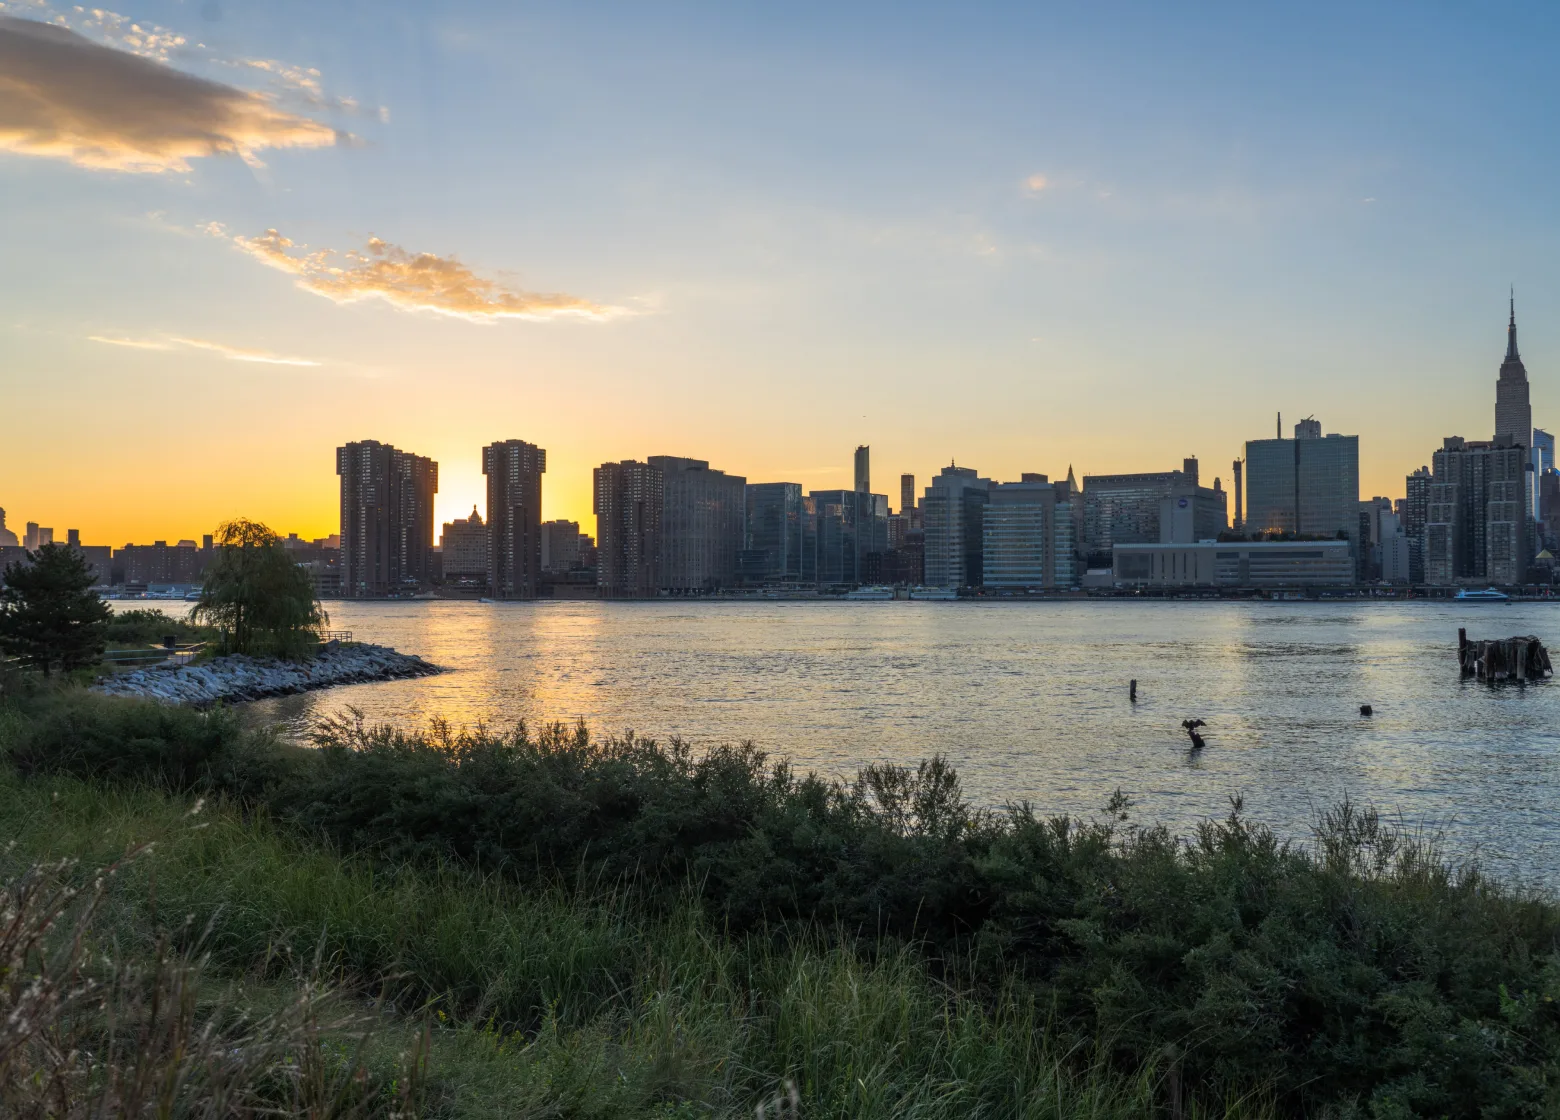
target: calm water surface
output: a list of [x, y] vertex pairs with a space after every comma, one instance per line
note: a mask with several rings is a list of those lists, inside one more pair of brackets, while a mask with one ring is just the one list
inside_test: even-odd
[[[417, 726], [438, 715], [457, 723], [587, 719], [597, 731], [685, 737], [699, 744], [749, 739], [805, 768], [846, 776], [870, 760], [913, 763], [937, 751], [955, 761], [972, 796], [987, 804], [1027, 798], [1044, 811], [1094, 815], [1117, 786], [1136, 800], [1135, 818], [1186, 826], [1226, 811], [1231, 794], [1288, 835], [1305, 835], [1317, 812], [1347, 796], [1448, 833], [1453, 848], [1518, 877], [1560, 883], [1559, 683], [1495, 688], [1459, 680], [1454, 658], [1457, 627], [1488, 637], [1533, 633], [1560, 647], [1560, 605], [1192, 603], [546, 603], [503, 605], [420, 602], [330, 605], [332, 626], [424, 656], [454, 671], [424, 680], [357, 686], [255, 705], [258, 714], [302, 727], [316, 715], [356, 705], [372, 719]], [[1207, 748], [1193, 759], [1178, 723], [1191, 715], [1206, 720]], [[1130, 678], [1139, 680], [1139, 703], [1127, 702]]]

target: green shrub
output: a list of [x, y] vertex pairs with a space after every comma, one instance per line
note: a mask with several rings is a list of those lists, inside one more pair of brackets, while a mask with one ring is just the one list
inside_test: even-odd
[[20, 773], [59, 772], [103, 780], [147, 782], [176, 790], [210, 788], [214, 782], [236, 786], [250, 780], [250, 768], [266, 763], [266, 757], [238, 760], [247, 736], [236, 713], [222, 709], [202, 711], [148, 701], [106, 697], [74, 690], [41, 696], [32, 703], [26, 719], [10, 734], [9, 757]]
[[210, 639], [217, 634], [213, 628], [196, 625], [183, 618], [173, 617], [154, 609], [140, 608], [116, 612], [108, 621], [105, 637], [109, 643], [124, 646], [144, 647], [162, 644], [170, 634], [181, 642], [192, 642]]
[[914, 770], [869, 767], [851, 784], [798, 775], [748, 744], [704, 751], [632, 737], [594, 742], [584, 727], [406, 733], [338, 719], [318, 728], [317, 750], [288, 753], [251, 736], [208, 747], [195, 712], [160, 723], [140, 709], [84, 706], [87, 715], [47, 714], [20, 736], [22, 764], [231, 794], [302, 832], [386, 866], [464, 867], [535, 892], [567, 883], [620, 893], [634, 911], [659, 921], [692, 901], [726, 932], [791, 945], [823, 928], [840, 931], [869, 959], [913, 950], [932, 972], [994, 1001], [1014, 986], [1045, 1009], [1056, 1038], [1106, 1057], [1121, 1074], [1167, 1065], [1204, 1101], [1267, 1091], [1294, 1113], [1358, 1107], [1371, 1116], [1534, 1116], [1560, 1095], [1560, 905], [1488, 879], [1350, 805], [1328, 815], [1307, 847], [1283, 842], [1236, 807], [1188, 839], [1127, 823], [1121, 801], [1104, 823], [1044, 818], [1025, 805], [994, 814], [969, 807], [952, 768], [935, 759]]

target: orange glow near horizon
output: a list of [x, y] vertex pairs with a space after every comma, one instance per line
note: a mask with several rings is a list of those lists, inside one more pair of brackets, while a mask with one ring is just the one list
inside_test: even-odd
[[[0, 505], [13, 532], [33, 521], [100, 546], [195, 538], [240, 515], [313, 540], [338, 531], [335, 447], [372, 438], [439, 462], [438, 524], [486, 508], [479, 450], [494, 440], [521, 438], [547, 449], [543, 513], [593, 532], [591, 470], [606, 461], [682, 454], [755, 482], [789, 480], [809, 490], [851, 486], [853, 448], [871, 446], [874, 488], [898, 508], [901, 472], [926, 483], [951, 460], [996, 479], [1173, 470], [1195, 454], [1209, 483], [1282, 415], [1360, 437], [1361, 497], [1396, 496], [1446, 435], [1489, 438], [1512, 279], [1536, 423], [1548, 430], [1560, 331], [1546, 311], [1560, 288], [1544, 130], [1552, 36], [1450, 9], [1425, 16], [1411, 45], [1385, 59], [1375, 44], [1397, 33], [1393, 15], [1307, 12], [1305, 36], [1265, 8], [1214, 21], [1147, 4], [1126, 21], [1082, 8], [1066, 21], [1017, 5], [990, 22], [911, 5], [893, 18], [723, 7], [690, 14], [619, 5], [610, 19], [574, 6], [415, 5], [391, 20], [369, 6], [254, 7], [214, 25], [191, 4], [129, 14], [34, 0], [0, 13], [0, 144], [0, 240], [9, 266], [0, 277]], [[1489, 83], [1491, 58], [1511, 80]]]

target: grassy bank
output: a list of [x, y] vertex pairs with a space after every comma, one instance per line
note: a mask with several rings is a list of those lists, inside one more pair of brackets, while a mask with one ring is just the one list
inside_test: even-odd
[[230, 807], [208, 805], [192, 817], [192, 801], [144, 789], [113, 789], [64, 777], [0, 780], [0, 831], [7, 873], [67, 855], [94, 869], [118, 858], [127, 846], [155, 836], [154, 851], [118, 875], [97, 923], [101, 940], [150, 953], [160, 935], [203, 937], [216, 976], [238, 981], [247, 1006], [284, 1002], [301, 965], [340, 991], [387, 995], [398, 1015], [380, 1024], [366, 1063], [387, 1079], [426, 1023], [431, 1029], [422, 1105], [432, 1116], [752, 1116], [755, 1105], [795, 1088], [809, 1116], [961, 1116], [1128, 1117], [1151, 1112], [1158, 1087], [1153, 1071], [1125, 1078], [1055, 1049], [1034, 999], [1015, 993], [993, 1003], [961, 996], [932, 978], [916, 955], [903, 949], [868, 960], [822, 931], [788, 945], [726, 936], [689, 907], [652, 919], [622, 896], [557, 889], [524, 892], [450, 868], [389, 870], [325, 851], [261, 820], [245, 820]]
[[[1236, 811], [1186, 842], [1134, 822], [1120, 799], [1105, 824], [1043, 819], [1024, 807], [994, 815], [970, 809], [946, 765], [870, 770], [846, 786], [793, 774], [745, 746], [698, 754], [678, 743], [592, 739], [582, 728], [406, 735], [344, 723], [322, 728], [318, 750], [287, 749], [217, 713], [199, 714], [69, 695], [11, 708], [0, 731], [14, 768], [0, 792], [14, 862], [67, 852], [102, 861], [127, 841], [167, 832], [141, 886], [118, 893], [114, 917], [127, 939], [191, 913], [229, 974], [254, 975], [323, 950], [335, 979], [351, 991], [387, 991], [402, 1013], [427, 1006], [441, 1024], [428, 1069], [439, 1109], [563, 1115], [736, 1115], [792, 1082], [811, 1116], [1019, 1116], [1221, 1114], [1553, 1116], [1560, 1077], [1560, 908], [1488, 881], [1348, 807], [1330, 816], [1306, 850], [1284, 845]], [[205, 829], [183, 825], [191, 796], [212, 798]]]

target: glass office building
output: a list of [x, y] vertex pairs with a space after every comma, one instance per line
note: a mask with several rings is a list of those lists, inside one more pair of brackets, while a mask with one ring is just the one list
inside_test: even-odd
[[793, 584], [803, 581], [804, 516], [802, 488], [800, 483], [780, 482], [748, 485], [746, 492], [746, 534], [743, 581], [771, 584]]
[[1246, 448], [1246, 499], [1245, 526], [1248, 532], [1272, 530], [1315, 536], [1334, 537], [1341, 533], [1353, 541], [1358, 535], [1359, 484], [1358, 437], [1333, 434], [1319, 437], [1320, 425], [1309, 419], [1295, 426], [1300, 438], [1247, 441]]

